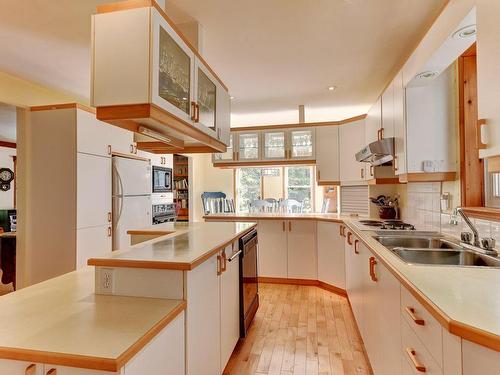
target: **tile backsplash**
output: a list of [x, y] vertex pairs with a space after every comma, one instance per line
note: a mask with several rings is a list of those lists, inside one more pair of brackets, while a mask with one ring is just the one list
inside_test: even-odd
[[[401, 209], [401, 213], [402, 219], [414, 225], [418, 230], [439, 231], [451, 236], [459, 238], [462, 231], [470, 231], [466, 224], [464, 224], [459, 216], [453, 216], [459, 224], [450, 224], [452, 217], [452, 210], [457, 204], [450, 203], [450, 208], [445, 211], [441, 211], [441, 195], [443, 192], [443, 184], [439, 182], [433, 182], [431, 183], [408, 183], [406, 186], [406, 198], [404, 201], [404, 205]], [[471, 220], [476, 226], [481, 237], [494, 237], [497, 242], [500, 246], [500, 222], [490, 221], [471, 218]]]

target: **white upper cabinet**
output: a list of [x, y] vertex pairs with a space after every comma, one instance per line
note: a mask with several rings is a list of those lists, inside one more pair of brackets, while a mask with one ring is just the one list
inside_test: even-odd
[[274, 131], [267, 131], [263, 133], [262, 139], [263, 147], [263, 159], [270, 160], [283, 160], [287, 158], [287, 132], [284, 130], [276, 130]]
[[[498, 35], [500, 35], [500, 24], [498, 21], [498, 15], [500, 12], [500, 2], [496, 1], [481, 0], [476, 2], [477, 13], [476, 16], [476, 22], [478, 26], [477, 41], [477, 73], [478, 119], [486, 119], [486, 125], [481, 127], [478, 136], [483, 139], [483, 143], [486, 143], [486, 148], [479, 151], [481, 157], [487, 157], [500, 155], [500, 114], [499, 110], [500, 82], [500, 52], [498, 40]], [[480, 137], [483, 132], [484, 136]]]
[[383, 93], [381, 97], [382, 119], [382, 123], [381, 134], [378, 139], [394, 137], [394, 82], [391, 82], [388, 86]]
[[288, 159], [299, 159], [310, 160], [315, 158], [315, 128], [309, 128], [305, 129], [303, 128], [298, 128], [289, 130], [289, 150]]
[[326, 183], [338, 183], [340, 179], [339, 141], [339, 132], [340, 126], [322, 126], [316, 128], [316, 157], [317, 179], [319, 183], [325, 182]]
[[153, 128], [153, 130], [178, 139], [189, 141], [189, 145], [208, 145], [214, 152], [223, 151], [229, 140], [230, 112], [230, 98], [228, 90], [198, 52], [175, 27], [164, 13], [153, 4], [122, 5], [118, 4], [113, 11], [98, 9], [92, 20], [92, 84], [91, 97], [92, 105], [96, 107], [98, 118], [126, 128], [140, 125], [138, 119], [147, 119], [147, 125], [141, 120], [142, 126]]
[[367, 114], [365, 121], [365, 136], [367, 144], [377, 141], [381, 136], [382, 122], [382, 99], [380, 96], [377, 101], [370, 109]]
[[227, 148], [227, 151], [224, 153], [216, 153], [212, 154], [212, 159], [213, 163], [223, 162], [234, 161], [235, 155], [235, 147], [234, 147], [236, 135], [235, 133], [230, 133], [229, 136], [229, 140]]
[[110, 126], [100, 121], [96, 120], [94, 113], [82, 110], [76, 110], [77, 121], [76, 119], [77, 127], [77, 152], [109, 157], [111, 153], [112, 143]]
[[365, 146], [365, 121], [362, 120], [357, 121], [341, 125], [339, 130], [340, 134], [339, 148], [340, 160], [340, 179], [343, 184], [366, 184], [366, 178], [367, 180], [365, 163], [356, 162], [355, 154]]
[[[432, 172], [449, 172], [456, 171], [456, 141], [457, 137], [456, 130], [456, 99], [457, 95], [456, 74], [455, 66], [452, 65], [432, 81], [422, 86], [406, 87], [407, 147], [406, 146], [407, 173]], [[424, 168], [424, 162], [429, 167]], [[401, 168], [401, 162], [396, 167]]]
[[241, 161], [255, 161], [260, 160], [261, 156], [260, 143], [260, 139], [261, 133], [257, 131], [250, 132], [237, 132], [237, 141], [236, 160]]
[[401, 70], [395, 78], [393, 82], [394, 86], [394, 121], [395, 153], [395, 160], [393, 161], [395, 173], [397, 175], [406, 173], [406, 128], [405, 105], [405, 89], [403, 85], [403, 74]]

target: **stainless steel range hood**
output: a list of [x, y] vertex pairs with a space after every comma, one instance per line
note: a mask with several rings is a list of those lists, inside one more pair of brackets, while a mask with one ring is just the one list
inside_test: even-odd
[[369, 163], [374, 166], [378, 166], [392, 161], [394, 158], [394, 143], [395, 139], [391, 137], [392, 138], [385, 138], [371, 143], [355, 154], [357, 162], [364, 162]]

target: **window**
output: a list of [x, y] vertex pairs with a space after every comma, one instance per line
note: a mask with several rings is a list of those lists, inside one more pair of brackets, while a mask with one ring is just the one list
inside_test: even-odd
[[236, 200], [237, 212], [249, 212], [251, 203], [256, 200], [273, 198], [277, 201], [284, 199], [292, 199], [302, 203], [303, 212], [314, 212], [314, 194], [315, 184], [313, 167], [306, 166], [302, 167], [277, 167], [255, 168], [238, 168], [236, 171]]
[[312, 167], [285, 167], [285, 188], [286, 198], [296, 200], [302, 203], [303, 207], [303, 212], [312, 212], [313, 208], [313, 187], [314, 189], [313, 172]]
[[236, 171], [236, 196], [237, 212], [249, 212], [250, 204], [255, 200], [261, 199], [262, 186], [261, 183], [261, 172], [260, 168], [238, 168]]

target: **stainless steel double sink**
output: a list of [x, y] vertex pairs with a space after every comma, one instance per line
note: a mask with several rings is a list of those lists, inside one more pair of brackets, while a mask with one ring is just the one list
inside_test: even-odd
[[458, 243], [437, 234], [433, 235], [416, 234], [400, 234], [396, 235], [382, 234], [377, 234], [373, 238], [386, 247], [406, 263], [411, 264], [443, 265], [458, 266], [489, 267], [500, 267], [500, 258], [487, 255], [471, 250], [465, 248]]

